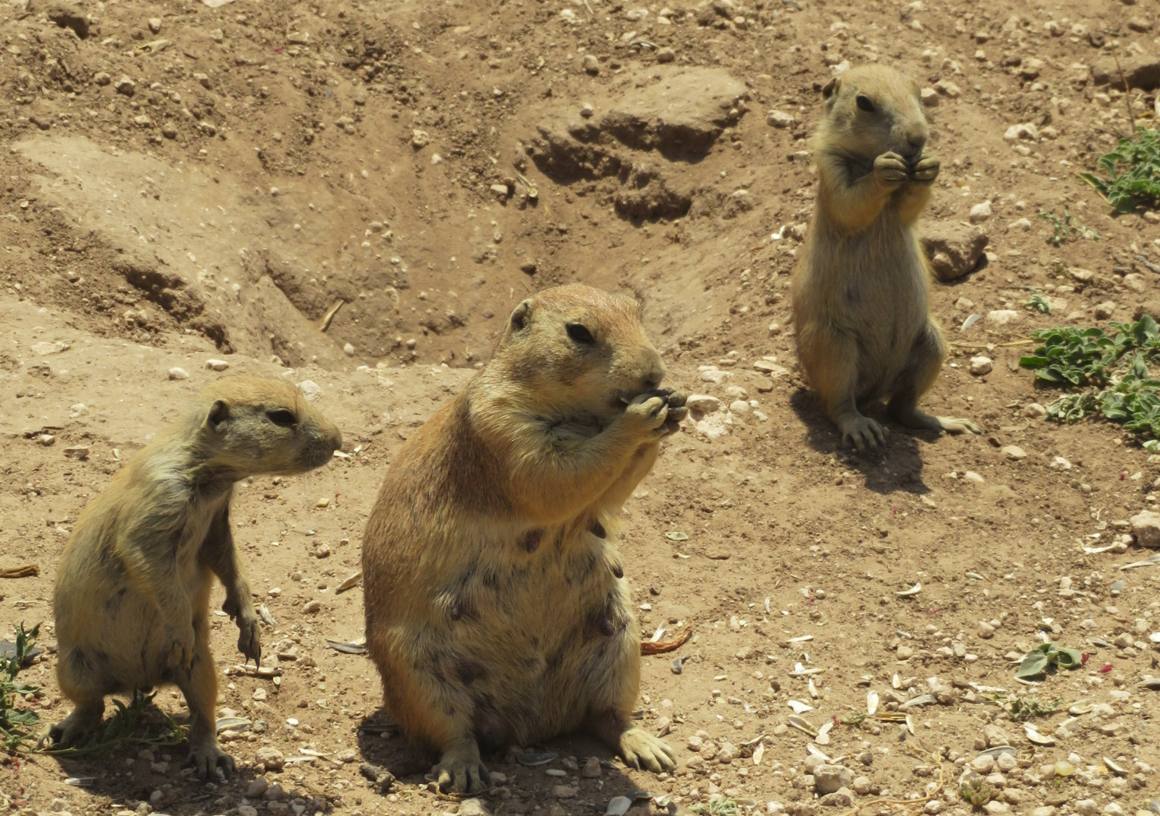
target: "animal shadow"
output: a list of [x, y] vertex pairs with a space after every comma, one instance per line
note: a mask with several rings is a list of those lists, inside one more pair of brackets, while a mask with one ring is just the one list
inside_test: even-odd
[[934, 441], [940, 436], [939, 432], [907, 429], [887, 420], [880, 405], [866, 406], [865, 413], [888, 429], [885, 446], [879, 452], [859, 454], [851, 448], [843, 448], [838, 430], [825, 414], [815, 395], [806, 388], [799, 388], [790, 396], [790, 406], [806, 428], [806, 442], [814, 450], [825, 454], [838, 453], [844, 464], [860, 472], [868, 489], [882, 495], [900, 492], [922, 495], [931, 492], [922, 477], [924, 466], [917, 440]]
[[[492, 787], [487, 791], [476, 795], [495, 804], [506, 802], [512, 805], [522, 802], [531, 807], [554, 800], [553, 788], [560, 786], [575, 786], [579, 777], [578, 802], [594, 797], [601, 813], [611, 798], [621, 796], [640, 800], [647, 792], [659, 796], [659, 784], [650, 791], [648, 779], [634, 781], [624, 766], [604, 744], [587, 734], [581, 732], [555, 738], [534, 746], [512, 747], [489, 753], [484, 751], [483, 762], [493, 776]], [[397, 726], [381, 709], [364, 719], [358, 728], [358, 744], [362, 760], [361, 773], [381, 795], [390, 793], [395, 782], [418, 786], [433, 785], [427, 777], [439, 754], [417, 746], [401, 734]], [[599, 764], [599, 778], [584, 778], [583, 773], [586, 766], [593, 771], [592, 758]], [[564, 775], [552, 775], [553, 769]]]
[[[114, 722], [115, 715], [107, 715], [97, 730], [98, 738], [107, 744], [99, 750], [82, 748], [76, 754], [66, 751], [34, 756], [55, 761], [72, 785], [97, 799], [107, 797], [117, 809], [133, 810], [145, 803], [172, 816], [186, 816], [232, 806], [241, 798], [249, 785], [258, 775], [254, 767], [243, 767], [243, 762], [253, 751], [252, 743], [243, 742], [221, 742], [221, 749], [235, 759], [236, 767], [228, 781], [218, 776], [205, 782], [199, 781], [195, 769], [186, 766], [189, 749], [188, 739], [179, 739], [172, 729], [172, 720], [151, 702], [138, 709], [130, 727]], [[162, 796], [156, 800], [150, 799], [158, 790]], [[94, 800], [91, 813], [99, 808]], [[116, 738], [108, 736], [116, 729]]]

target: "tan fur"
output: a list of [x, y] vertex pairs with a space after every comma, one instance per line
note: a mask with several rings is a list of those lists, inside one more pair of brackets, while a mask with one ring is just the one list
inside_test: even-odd
[[[529, 744], [583, 727], [591, 729], [633, 765], [660, 771], [675, 766], [668, 746], [629, 724], [640, 674], [639, 638], [617, 542], [617, 518], [621, 505], [655, 462], [660, 441], [685, 414], [683, 397], [658, 389], [666, 368], [641, 329], [639, 304], [628, 298], [573, 284], [544, 291], [516, 307], [491, 359], [460, 395], [436, 413], [398, 450], [365, 529], [363, 551], [367, 643], [383, 681], [386, 706], [410, 737], [442, 752], [433, 772], [442, 786], [462, 792], [478, 790], [488, 781], [478, 745]], [[582, 324], [594, 337], [590, 345], [569, 337], [567, 324]]]
[[249, 588], [235, 549], [228, 516], [234, 482], [247, 476], [265, 473], [297, 474], [324, 465], [341, 445], [340, 431], [309, 405], [296, 387], [283, 381], [234, 376], [206, 387], [186, 415], [136, 455], [82, 512], [62, 554], [54, 589], [54, 608], [59, 646], [57, 676], [62, 692], [77, 705], [73, 712], [49, 731], [47, 738], [63, 747], [77, 742], [101, 722], [105, 696], [171, 683], [181, 688], [193, 719], [190, 757], [203, 781], [219, 766], [229, 776], [234, 763], [217, 745], [215, 723], [217, 684], [209, 641], [209, 599], [214, 574], [227, 589], [223, 610], [236, 619], [240, 633], [238, 648], [247, 658], [260, 659], [259, 630]]
[[[929, 307], [930, 268], [919, 244], [916, 222], [930, 196], [930, 185], [938, 175], [939, 160], [923, 153], [929, 132], [916, 83], [888, 66], [870, 65], [848, 70], [825, 88], [825, 114], [814, 139], [819, 185], [813, 220], [792, 284], [794, 319], [799, 359], [828, 416], [839, 427], [845, 445], [852, 441], [860, 451], [885, 443], [883, 427], [861, 413], [858, 407], [886, 397], [890, 417], [910, 428], [980, 433], [970, 420], [931, 416], [917, 409], [917, 401], [933, 384], [946, 357], [945, 342]], [[872, 111], [858, 106], [861, 96]]]

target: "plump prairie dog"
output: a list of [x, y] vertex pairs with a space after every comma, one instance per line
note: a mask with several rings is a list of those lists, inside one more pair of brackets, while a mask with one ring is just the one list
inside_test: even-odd
[[888, 416], [909, 428], [979, 433], [980, 429], [970, 420], [928, 415], [917, 408], [918, 399], [934, 384], [946, 355], [942, 332], [929, 311], [930, 268], [919, 244], [916, 221], [927, 202], [941, 163], [923, 152], [929, 133], [916, 82], [893, 69], [874, 64], [848, 70], [823, 88], [825, 114], [813, 141], [820, 182], [812, 224], [791, 285], [798, 355], [806, 375], [846, 445], [852, 442], [860, 452], [885, 444], [884, 427], [859, 411], [865, 404], [886, 398]]
[[259, 630], [249, 588], [232, 539], [228, 512], [234, 483], [247, 476], [270, 473], [297, 474], [322, 466], [342, 444], [339, 430], [309, 404], [294, 385], [277, 380], [233, 376], [205, 387], [185, 416], [138, 453], [82, 512], [63, 552], [54, 588], [54, 608], [59, 645], [57, 676], [62, 691], [76, 706], [71, 714], [48, 731], [47, 738], [61, 747], [74, 744], [101, 722], [106, 695], [172, 683], [181, 689], [193, 718], [190, 759], [203, 781], [219, 766], [228, 777], [235, 765], [217, 746], [215, 723], [217, 683], [209, 641], [209, 598], [215, 574], [227, 590], [223, 608], [239, 626], [238, 648], [245, 657], [260, 661]]
[[479, 746], [526, 745], [583, 727], [591, 730], [633, 766], [660, 772], [674, 767], [673, 753], [662, 741], [629, 724], [641, 676], [639, 636], [617, 542], [617, 518], [621, 506], [656, 461], [660, 439], [674, 431], [685, 414], [684, 397], [659, 387], [667, 369], [642, 330], [638, 302], [578, 284], [546, 290], [520, 303], [512, 313], [493, 356], [462, 393], [436, 413], [402, 446], [391, 464], [367, 524], [363, 544], [367, 645], [382, 678], [387, 708], [411, 738], [442, 753], [431, 774], [445, 788], [472, 793], [489, 782]]

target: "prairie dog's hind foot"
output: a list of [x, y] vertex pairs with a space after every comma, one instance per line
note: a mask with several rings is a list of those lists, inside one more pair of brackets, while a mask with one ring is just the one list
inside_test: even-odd
[[876, 421], [857, 412], [851, 412], [835, 419], [835, 423], [840, 431], [842, 439], [842, 444], [845, 448], [853, 445], [860, 454], [874, 451], [886, 444], [886, 429]]
[[890, 409], [891, 416], [902, 425], [914, 429], [943, 431], [953, 434], [969, 433], [977, 435], [982, 433], [982, 429], [974, 422], [966, 418], [943, 417], [928, 414], [914, 407], [906, 409]]
[[676, 765], [675, 755], [670, 747], [663, 741], [639, 728], [628, 728], [620, 735], [617, 750], [627, 765], [636, 769], [646, 769], [656, 774], [672, 770]]
[[478, 745], [474, 740], [465, 740], [444, 751], [438, 764], [432, 767], [428, 778], [436, 782], [441, 790], [462, 794], [473, 794], [487, 789], [491, 783], [490, 773], [481, 760]]
[[38, 740], [38, 747], [55, 748], [67, 748], [79, 744], [83, 739], [100, 725], [103, 715], [103, 701], [99, 707], [78, 707], [64, 719], [49, 728]]
[[215, 781], [215, 770], [220, 768], [227, 781], [237, 769], [233, 758], [221, 750], [217, 743], [215, 737], [211, 736], [192, 742], [189, 755], [185, 765], [194, 767], [201, 782]]

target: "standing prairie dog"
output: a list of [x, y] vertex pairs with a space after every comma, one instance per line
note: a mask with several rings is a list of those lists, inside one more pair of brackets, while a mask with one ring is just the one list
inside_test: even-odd
[[363, 562], [368, 650], [382, 677], [387, 708], [409, 737], [442, 753], [431, 774], [442, 787], [472, 793], [488, 784], [479, 746], [526, 745], [583, 727], [592, 731], [632, 765], [659, 772], [675, 767], [670, 747], [631, 724], [630, 716], [640, 685], [640, 644], [618, 545], [618, 510], [656, 460], [660, 440], [685, 416], [684, 397], [659, 387], [667, 369], [642, 330], [639, 303], [578, 284], [545, 290], [517, 305], [491, 358], [461, 394], [436, 413], [397, 451], [363, 534]]
[[259, 630], [249, 588], [234, 545], [228, 516], [234, 482], [252, 475], [268, 473], [297, 474], [322, 466], [342, 444], [339, 430], [309, 404], [297, 388], [283, 381], [234, 376], [206, 387], [186, 415], [136, 455], [82, 512], [64, 550], [54, 588], [54, 608], [59, 646], [57, 676], [62, 692], [77, 705], [70, 715], [50, 729], [46, 738], [60, 746], [74, 744], [101, 722], [105, 696], [173, 682], [181, 689], [193, 718], [190, 759], [203, 781], [219, 767], [228, 777], [235, 762], [217, 746], [215, 722], [217, 683], [209, 640], [209, 598], [215, 574], [227, 589], [223, 610], [238, 621], [238, 649], [248, 658], [260, 661]]
[[825, 114], [813, 141], [820, 181], [811, 228], [791, 285], [798, 355], [806, 375], [846, 445], [852, 442], [860, 452], [885, 444], [884, 427], [860, 412], [859, 407], [886, 397], [889, 417], [909, 428], [981, 433], [971, 420], [932, 416], [916, 408], [918, 400], [934, 383], [947, 353], [941, 331], [928, 308], [930, 269], [919, 243], [916, 224], [940, 167], [938, 159], [922, 153], [929, 134], [917, 83], [889, 67], [869, 65], [848, 70], [823, 88]]

